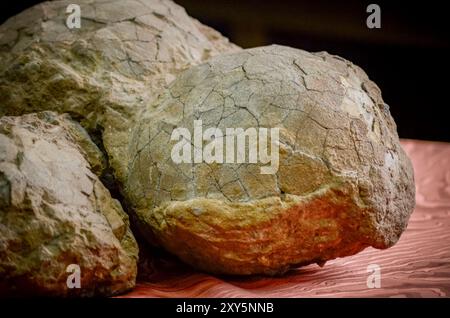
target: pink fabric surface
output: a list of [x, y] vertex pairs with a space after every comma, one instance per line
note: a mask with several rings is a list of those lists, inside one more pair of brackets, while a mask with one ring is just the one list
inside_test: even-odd
[[[135, 289], [122, 297], [373, 297], [450, 297], [450, 143], [445, 143], [410, 140], [402, 140], [402, 144], [412, 161], [415, 170], [416, 192], [416, 208], [410, 219], [408, 227], [397, 244], [388, 250], [378, 250], [369, 248], [354, 256], [330, 261], [322, 268], [316, 265], [311, 265], [294, 270], [280, 277], [250, 277], [246, 278], [226, 277], [218, 277], [198, 272], [181, 265], [162, 260], [153, 263], [153, 272], [137, 284]], [[366, 267], [371, 264], [378, 264], [381, 269], [381, 288], [367, 288], [367, 279], [369, 274]]]

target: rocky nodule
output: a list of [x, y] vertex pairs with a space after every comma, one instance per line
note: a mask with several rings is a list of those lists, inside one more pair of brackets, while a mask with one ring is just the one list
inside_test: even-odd
[[[128, 217], [117, 200], [113, 199], [110, 194], [93, 171], [101, 168], [101, 153], [81, 126], [66, 115], [58, 115], [49, 111], [17, 117], [3, 116], [0, 121], [0, 295], [25, 295], [76, 296], [111, 295], [126, 291], [134, 287], [137, 270], [136, 264], [138, 251], [137, 244], [129, 227]], [[74, 263], [80, 267], [80, 288], [68, 289], [66, 267]]]
[[[45, 2], [11, 18], [0, 27], [0, 122], [0, 293], [71, 296], [113, 295], [131, 289], [135, 283], [138, 247], [129, 226], [128, 216], [100, 180], [105, 171], [112, 171], [128, 212], [149, 244], [161, 246], [195, 268], [218, 274], [280, 274], [293, 267], [313, 263], [323, 264], [329, 260], [354, 254], [369, 246], [382, 249], [394, 245], [406, 227], [414, 206], [414, 183], [411, 163], [400, 146], [395, 124], [378, 88], [359, 67], [339, 57], [280, 46], [271, 46], [242, 50], [215, 31], [188, 16], [184, 9], [170, 1], [157, 0], [95, 1], [76, 1], [81, 7], [81, 28], [70, 30], [65, 25], [65, 10], [72, 1]], [[254, 129], [259, 132], [276, 128], [279, 135], [272, 142], [277, 152], [277, 166], [271, 173], [260, 173], [267, 162], [206, 161], [178, 162], [173, 160], [174, 130], [181, 127], [192, 133], [200, 120], [204, 129], [216, 129], [226, 133], [228, 128]], [[66, 267], [77, 263], [81, 270], [81, 289], [68, 289]]]
[[[284, 272], [293, 266], [313, 263], [324, 264], [327, 260], [354, 254], [369, 246], [384, 248], [392, 246], [406, 227], [409, 216], [414, 206], [414, 183], [411, 163], [400, 146], [395, 124], [378, 88], [361, 69], [341, 58], [324, 53], [315, 54], [282, 46], [268, 46], [215, 57], [180, 74], [149, 108], [140, 121], [132, 140], [132, 156], [126, 190], [143, 231], [148, 237], [193, 266], [214, 273], [237, 274], [275, 274]], [[229, 127], [279, 127], [279, 167], [275, 174], [260, 174], [262, 163], [175, 163], [171, 158], [172, 130], [176, 127], [186, 127], [191, 131], [195, 120], [202, 120], [203, 128], [216, 127], [224, 131]]]

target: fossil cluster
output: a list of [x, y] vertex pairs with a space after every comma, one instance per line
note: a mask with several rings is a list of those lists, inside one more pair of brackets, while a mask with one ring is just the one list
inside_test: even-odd
[[[139, 249], [129, 224], [149, 244], [160, 246], [195, 268], [218, 274], [280, 274], [293, 267], [315, 263], [322, 265], [329, 260], [354, 254], [370, 246], [382, 249], [394, 245], [406, 227], [414, 206], [414, 183], [411, 163], [400, 146], [395, 124], [378, 88], [361, 69], [345, 59], [323, 52], [316, 53], [275, 45], [244, 50], [233, 44], [217, 32], [188, 16], [183, 8], [168, 0], [75, 0], [81, 9], [81, 28], [69, 29], [66, 24], [66, 8], [75, 1], [60, 0], [41, 3], [7, 20], [0, 28], [0, 293], [72, 296], [114, 295], [130, 289], [135, 285]], [[67, 265], [79, 265], [82, 288], [70, 289], [67, 284]]]

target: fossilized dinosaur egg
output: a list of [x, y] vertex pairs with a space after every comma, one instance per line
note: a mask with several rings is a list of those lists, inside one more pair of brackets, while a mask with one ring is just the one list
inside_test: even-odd
[[117, 200], [113, 198], [94, 173], [102, 163], [102, 154], [78, 123], [73, 122], [68, 115], [58, 115], [52, 112], [41, 112], [18, 117], [6, 116], [0, 118], [0, 296], [109, 296], [124, 292], [134, 287], [137, 271], [138, 246], [130, 229], [128, 217]]
[[210, 272], [232, 274], [281, 273], [293, 266], [314, 263], [322, 264], [328, 260], [354, 254], [369, 246], [386, 249], [398, 240], [414, 207], [414, 183], [411, 163], [400, 146], [395, 124], [378, 88], [360, 68], [341, 58], [324, 53], [313, 53], [281, 46], [267, 46], [215, 57], [180, 74], [147, 110], [134, 132], [128, 178], [125, 190], [134, 210], [141, 229], [150, 241], [159, 244], [193, 266]]
[[[0, 26], [0, 115], [15, 115], [44, 110], [52, 110], [61, 113], [69, 113], [86, 128], [99, 134], [117, 178], [122, 181], [128, 157], [126, 150], [130, 128], [141, 110], [166, 84], [172, 81], [177, 73], [216, 54], [238, 50], [237, 46], [230, 43], [217, 32], [189, 17], [183, 8], [170, 1], [148, 0], [115, 0], [109, 1], [75, 0], [62, 0], [41, 3], [11, 18]], [[78, 5], [81, 22], [79, 28], [71, 26], [70, 9], [74, 4]]]

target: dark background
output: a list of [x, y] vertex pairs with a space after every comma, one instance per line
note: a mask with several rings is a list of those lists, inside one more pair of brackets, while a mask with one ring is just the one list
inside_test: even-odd
[[[397, 124], [400, 137], [430, 140], [450, 141], [450, 129], [448, 111], [450, 59], [449, 23], [448, 12], [444, 1], [409, 2], [405, 1], [372, 1], [278, 0], [216, 0], [212, 1], [198, 0], [175, 0], [179, 4], [184, 6], [189, 14], [223, 33], [232, 41], [245, 48], [275, 43], [292, 46], [310, 51], [325, 51], [342, 56], [363, 68], [382, 90], [385, 102], [390, 105], [391, 112]], [[40, 1], [16, 1], [12, 2], [1, 1], [1, 23], [11, 16]], [[381, 8], [381, 29], [368, 29], [366, 25], [366, 9], [369, 3], [378, 3]]]

